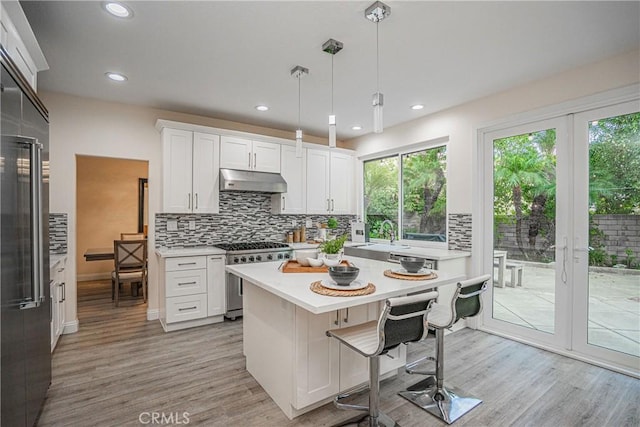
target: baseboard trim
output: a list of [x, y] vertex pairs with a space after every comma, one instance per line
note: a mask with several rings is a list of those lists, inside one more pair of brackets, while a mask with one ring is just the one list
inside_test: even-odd
[[90, 274], [78, 274], [76, 278], [77, 281], [88, 281], [103, 280], [107, 280], [111, 278], [111, 273], [92, 273]]
[[159, 319], [159, 309], [148, 309], [147, 312], [147, 320], [150, 321]]
[[69, 334], [78, 332], [79, 328], [79, 321], [80, 320], [76, 319], [74, 321], [66, 322], [64, 323], [63, 328], [62, 334]]

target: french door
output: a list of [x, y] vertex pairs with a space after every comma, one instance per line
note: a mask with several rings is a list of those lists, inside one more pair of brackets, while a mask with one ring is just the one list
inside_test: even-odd
[[494, 271], [494, 285], [487, 294], [482, 328], [639, 376], [640, 361], [640, 220], [640, 105], [635, 101], [493, 131], [484, 134], [481, 151], [483, 173], [483, 264], [485, 271]]
[[575, 163], [573, 180], [582, 186], [574, 195], [574, 222], [575, 234], [573, 259], [574, 297], [572, 349], [616, 366], [630, 368], [638, 375], [640, 370], [640, 114], [640, 104], [636, 101], [578, 113], [574, 118]]
[[562, 117], [499, 130], [486, 134], [484, 140], [484, 199], [486, 203], [484, 213], [484, 271], [494, 271], [494, 285], [487, 294], [488, 301], [483, 316], [484, 326], [492, 330], [542, 345], [561, 348], [567, 339], [570, 315], [567, 311], [569, 292], [567, 265], [570, 255], [567, 243], [569, 236], [569, 200], [570, 170], [566, 167], [570, 154], [568, 143], [569, 118]]

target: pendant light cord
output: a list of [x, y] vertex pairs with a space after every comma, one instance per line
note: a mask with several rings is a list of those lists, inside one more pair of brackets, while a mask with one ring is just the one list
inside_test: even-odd
[[376, 77], [377, 81], [376, 82], [377, 90], [378, 94], [380, 92], [379, 87], [379, 21], [380, 20], [376, 21], [376, 68], [377, 72]]
[[331, 57], [332, 61], [331, 66], [331, 113], [333, 116], [334, 108], [334, 60], [335, 52]]
[[301, 86], [300, 81], [301, 75], [298, 75], [298, 129], [300, 129], [301, 105]]

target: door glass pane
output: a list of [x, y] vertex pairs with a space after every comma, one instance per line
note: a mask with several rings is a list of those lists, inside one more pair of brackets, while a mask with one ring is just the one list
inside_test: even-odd
[[555, 250], [556, 208], [556, 129], [549, 129], [536, 132], [506, 137], [493, 141], [494, 181], [494, 270], [493, 318], [548, 333], [554, 333], [555, 286], [556, 280]]
[[384, 230], [380, 229], [382, 223], [386, 220], [392, 221], [393, 226], [393, 230], [397, 230], [398, 208], [399, 199], [398, 182], [398, 155], [364, 162], [363, 170], [364, 172], [364, 203], [365, 221], [369, 224], [370, 230], [370, 237], [375, 238], [389, 238], [389, 233], [391, 229], [389, 225], [385, 225]]
[[402, 239], [442, 242], [446, 242], [446, 146], [441, 146], [402, 155], [402, 187], [403, 191], [402, 232]]
[[600, 119], [589, 123], [589, 264], [588, 287], [588, 340], [590, 344], [640, 357], [640, 113]]

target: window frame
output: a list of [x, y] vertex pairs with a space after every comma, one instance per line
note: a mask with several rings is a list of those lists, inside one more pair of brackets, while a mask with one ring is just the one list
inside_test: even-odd
[[[450, 188], [449, 181], [450, 159], [449, 152], [449, 136], [428, 140], [423, 142], [405, 145], [382, 151], [377, 152], [359, 157], [360, 169], [360, 200], [359, 217], [365, 220], [366, 216], [364, 199], [365, 195], [364, 170], [364, 162], [373, 161], [391, 157], [398, 157], [398, 175], [397, 180], [399, 193], [398, 196], [398, 205], [396, 213], [396, 219], [398, 226], [395, 231], [399, 238], [403, 234], [401, 232], [403, 226], [402, 217], [403, 217], [404, 193], [402, 183], [403, 171], [402, 156], [420, 151], [445, 147], [446, 155], [446, 169], [445, 173], [446, 183], [446, 212], [445, 219], [446, 221], [445, 242], [438, 242], [397, 238], [396, 242], [397, 246], [404, 245], [415, 247], [419, 247], [443, 249], [448, 249], [449, 239], [449, 224], [448, 219], [450, 210], [449, 205], [449, 190]], [[376, 238], [370, 238], [370, 242], [375, 243], [388, 243], [390, 239]]]

